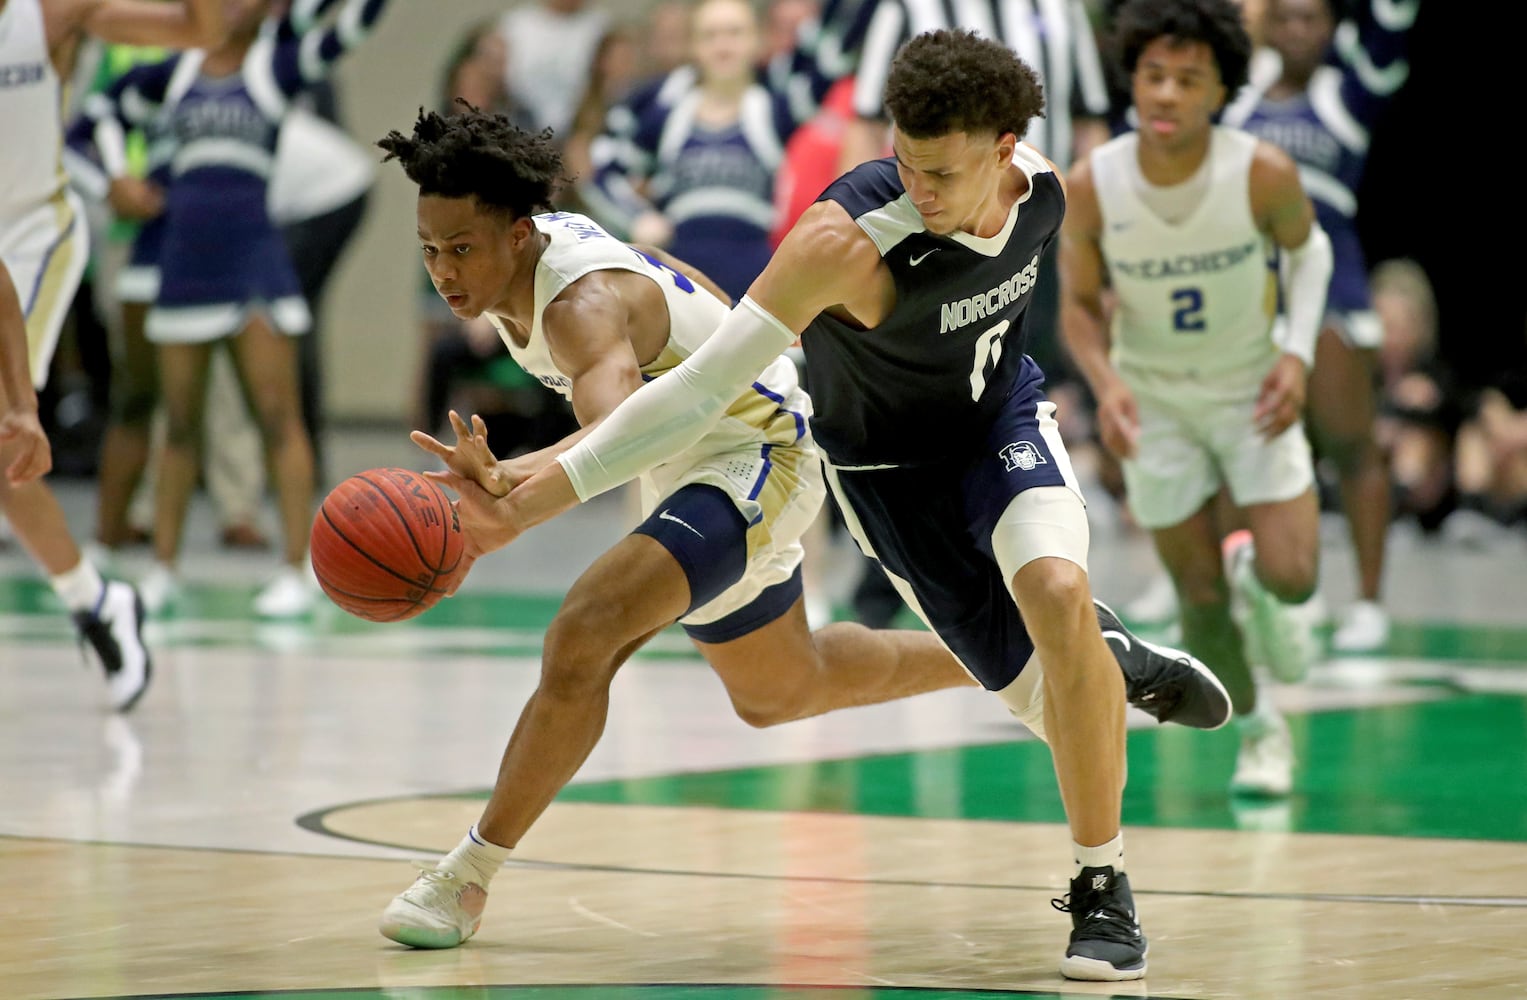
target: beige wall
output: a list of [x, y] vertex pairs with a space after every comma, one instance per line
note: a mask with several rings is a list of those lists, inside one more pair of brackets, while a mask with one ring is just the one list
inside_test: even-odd
[[[328, 415], [335, 420], [408, 420], [421, 350], [417, 308], [422, 272], [414, 236], [414, 189], [395, 163], [380, 168], [368, 215], [332, 278], [321, 328], [326, 369]], [[338, 68], [342, 106], [350, 132], [367, 146], [393, 128], [408, 131], [420, 106], [434, 106], [442, 66], [461, 33], [476, 19], [498, 15], [510, 5], [503, 0], [393, 0], [372, 37]]]

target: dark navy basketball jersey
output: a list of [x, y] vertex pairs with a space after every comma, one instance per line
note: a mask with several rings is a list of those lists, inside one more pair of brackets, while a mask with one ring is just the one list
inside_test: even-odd
[[893, 158], [860, 164], [829, 186], [820, 199], [839, 203], [876, 244], [895, 284], [896, 305], [882, 323], [867, 331], [823, 313], [813, 320], [802, 337], [807, 385], [813, 401], [812, 431], [834, 466], [916, 465], [972, 453], [983, 445], [986, 431], [1014, 390], [1043, 381], [1042, 371], [1025, 355], [1028, 306], [1046, 248], [1056, 239], [1065, 208], [1061, 183], [1042, 156], [1025, 144], [1019, 144], [1013, 160], [1030, 178], [1030, 191], [1014, 206], [1001, 233], [986, 239], [962, 233], [941, 237], [928, 233], [900, 182]]

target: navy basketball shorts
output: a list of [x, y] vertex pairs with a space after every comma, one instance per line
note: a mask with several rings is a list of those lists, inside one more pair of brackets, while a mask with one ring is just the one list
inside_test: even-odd
[[1067, 455], [1051, 415], [1053, 408], [1037, 384], [1014, 392], [989, 429], [980, 452], [958, 458], [884, 468], [858, 469], [828, 468], [828, 478], [849, 529], [862, 550], [890, 573], [910, 606], [984, 687], [995, 692], [1011, 685], [1035, 650], [994, 555], [991, 540], [994, 527], [1014, 497], [1028, 489], [1050, 486], [1077, 488]]

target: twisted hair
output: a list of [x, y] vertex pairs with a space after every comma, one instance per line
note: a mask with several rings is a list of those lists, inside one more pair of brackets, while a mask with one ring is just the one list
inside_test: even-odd
[[558, 189], [564, 182], [562, 160], [549, 128], [535, 134], [515, 125], [502, 115], [485, 113], [462, 102], [467, 110], [447, 117], [421, 108], [410, 137], [394, 130], [376, 143], [387, 154], [382, 161], [398, 160], [409, 178], [419, 186], [420, 194], [454, 198], [475, 198], [481, 206], [516, 219], [548, 210]]
[[1178, 43], [1202, 42], [1211, 50], [1223, 85], [1231, 98], [1247, 81], [1252, 45], [1240, 5], [1233, 0], [1128, 0], [1117, 12], [1113, 35], [1119, 61], [1126, 74], [1132, 77], [1144, 49], [1157, 38], [1167, 37]]
[[1044, 92], [1036, 73], [1005, 46], [966, 30], [941, 29], [916, 36], [902, 46], [892, 63], [885, 88], [884, 105], [899, 131], [915, 139], [934, 138], [956, 132], [997, 134], [1010, 133], [1022, 140], [1033, 117], [1044, 115]]

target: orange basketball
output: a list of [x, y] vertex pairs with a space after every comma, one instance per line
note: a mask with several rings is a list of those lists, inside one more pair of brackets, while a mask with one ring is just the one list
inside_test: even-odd
[[311, 562], [321, 587], [337, 606], [364, 620], [383, 622], [408, 619], [432, 607], [454, 589], [469, 565], [463, 557], [464, 544], [456, 511], [442, 489], [419, 473], [400, 468], [376, 468], [350, 477], [331, 490], [315, 516], [310, 537]]

